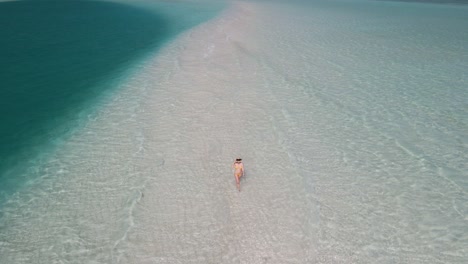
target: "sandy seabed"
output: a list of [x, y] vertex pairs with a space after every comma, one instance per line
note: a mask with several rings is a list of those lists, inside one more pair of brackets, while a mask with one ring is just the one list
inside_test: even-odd
[[[261, 73], [261, 63], [256, 54], [260, 48], [255, 40], [256, 24], [253, 4], [235, 3], [217, 18], [185, 33], [147, 63], [127, 82], [122, 84], [121, 92], [91, 120], [83, 132], [75, 136], [41, 169], [42, 177], [29, 185], [37, 191], [19, 194], [7, 203], [4, 215], [7, 220], [3, 227], [2, 260], [11, 263], [302, 263], [314, 257], [313, 239], [316, 205], [308, 199], [303, 184], [281, 142], [281, 136], [274, 124], [281, 115], [281, 109], [270, 108], [276, 99], [268, 90], [268, 82]], [[236, 190], [230, 165], [237, 156], [245, 160], [246, 175], [242, 181], [242, 193]]]
[[[467, 254], [463, 234], [466, 215], [466, 188], [446, 172], [460, 173], [455, 169], [430, 167], [411, 145], [392, 137], [395, 133], [388, 129], [383, 133], [374, 133], [372, 122], [379, 125], [380, 114], [391, 116], [392, 108], [369, 109], [365, 106], [383, 95], [360, 93], [361, 86], [372, 85], [374, 76], [344, 70], [353, 64], [353, 49], [337, 51], [342, 57], [335, 60], [333, 46], [339, 43], [332, 32], [324, 29], [324, 17], [290, 16], [281, 13], [282, 5], [236, 1], [218, 17], [186, 32], [141, 66], [122, 86], [120, 91], [99, 112], [92, 116], [83, 131], [78, 133], [43, 166], [34, 172], [41, 176], [6, 203], [1, 226], [0, 262], [5, 263], [423, 263], [462, 263]], [[231, 164], [237, 156], [243, 158], [246, 170], [239, 193], [236, 189]], [[366, 140], [386, 150], [379, 152], [371, 147], [364, 149]], [[426, 218], [433, 208], [445, 208], [443, 214], [437, 213]], [[419, 175], [438, 179], [426, 184]], [[330, 139], [338, 134], [338, 142], [345, 142], [345, 148]], [[434, 198], [433, 189], [448, 196]], [[351, 34], [346, 36], [352, 45], [356, 40]], [[405, 108], [398, 108], [398, 115], [404, 115]], [[444, 227], [453, 235], [443, 235]], [[412, 173], [416, 177], [398, 178]]]

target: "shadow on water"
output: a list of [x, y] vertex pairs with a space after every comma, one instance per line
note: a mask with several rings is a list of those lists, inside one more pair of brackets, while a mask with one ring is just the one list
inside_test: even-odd
[[[66, 134], [70, 127], [77, 124], [81, 112], [88, 108], [90, 100], [102, 94], [111, 85], [100, 85], [107, 79], [124, 71], [125, 67], [139, 58], [146, 52], [154, 50], [172, 35], [177, 33], [169, 29], [169, 21], [162, 16], [137, 8], [117, 3], [90, 1], [16, 1], [0, 3], [0, 185], [0, 193], [11, 192], [18, 184], [18, 179], [13, 179], [10, 168], [21, 166], [39, 153], [44, 146], [53, 144], [54, 140]], [[64, 122], [72, 125], [63, 126]]]

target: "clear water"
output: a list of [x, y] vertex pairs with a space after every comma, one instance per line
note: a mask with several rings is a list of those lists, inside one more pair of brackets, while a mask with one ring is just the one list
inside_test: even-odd
[[[461, 263], [466, 261], [467, 178], [468, 100], [467, 80], [468, 52], [467, 7], [387, 2], [363, 2], [350, 1], [325, 3], [301, 11], [294, 8], [288, 9], [297, 16], [284, 15], [275, 17], [278, 32], [292, 32], [274, 43], [278, 48], [278, 54], [271, 63], [270, 76], [282, 76], [275, 79], [273, 88], [287, 120], [293, 124], [294, 131], [285, 130], [287, 146], [296, 165], [303, 169], [302, 173], [320, 206], [321, 221], [318, 248], [319, 257], [330, 262], [383, 263]], [[331, 156], [314, 154], [314, 141], [319, 141]], [[306, 25], [291, 30], [291, 25]], [[278, 39], [273, 33], [268, 40]]]
[[[1, 82], [0, 99], [0, 187], [0, 198], [5, 199], [33, 177], [34, 172], [26, 173], [27, 177], [20, 177], [24, 172], [32, 169], [53, 150], [61, 145], [68, 136], [88, 121], [88, 117], [105, 97], [105, 93], [111, 93], [129, 72], [131, 67], [139, 63], [146, 53], [153, 51], [182, 31], [210, 17], [220, 5], [208, 8], [196, 7], [193, 3], [183, 6], [166, 3], [154, 4], [148, 8], [119, 3], [92, 1], [15, 1], [0, 3], [0, 30], [2, 37], [0, 44], [0, 78]], [[173, 18], [182, 13], [196, 13], [189, 16]]]
[[[466, 6], [382, 1], [302, 1], [293, 2], [248, 1], [234, 3], [219, 16], [178, 36], [144, 63], [138, 64], [82, 127], [25, 176], [35, 178], [5, 201], [0, 220], [0, 262], [11, 263], [449, 263], [466, 263], [468, 254], [467, 222], [468, 72], [468, 10]], [[246, 170], [240, 193], [236, 190], [230, 164], [238, 155], [244, 159]]]

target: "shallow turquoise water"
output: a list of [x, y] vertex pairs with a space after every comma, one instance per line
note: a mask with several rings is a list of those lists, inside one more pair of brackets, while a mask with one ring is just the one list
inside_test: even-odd
[[[10, 197], [0, 212], [0, 262], [11, 263], [404, 263], [466, 263], [468, 241], [466, 236], [468, 151], [467, 65], [468, 21], [466, 6], [356, 0], [352, 1], [306, 1], [309, 5], [254, 4], [243, 2], [214, 21], [195, 29], [169, 45], [165, 51], [146, 63], [124, 85], [108, 105], [99, 109], [87, 126], [69, 138], [42, 164], [26, 167], [38, 178]], [[231, 157], [242, 153], [248, 173], [242, 182], [242, 193], [237, 192], [229, 170]], [[168, 12], [171, 3], [160, 4], [167, 20], [177, 21], [177, 14]]]
[[[280, 22], [276, 28], [279, 32], [292, 32], [275, 43], [283, 53], [277, 51], [276, 63], [271, 63], [271, 75], [284, 76], [270, 81], [280, 85], [275, 91], [288, 121], [295, 125], [294, 129], [284, 129], [288, 150], [310, 191], [316, 198], [320, 207], [319, 235], [316, 239], [320, 263], [466, 263], [466, 232], [467, 206], [468, 72], [468, 14], [466, 5], [461, 5], [387, 1], [319, 1], [309, 5], [293, 6], [281, 6], [274, 20]], [[320, 158], [314, 153], [318, 152], [314, 139], [324, 145]]]
[[16, 1], [0, 3], [0, 30], [1, 34], [0, 49], [0, 157], [0, 194], [6, 195], [15, 191], [26, 179], [18, 179], [18, 170], [29, 170], [50, 149], [56, 147], [65, 138], [87, 120], [87, 116], [96, 107], [105, 94], [114, 91], [117, 83], [131, 67], [143, 58], [146, 53], [152, 52], [178, 33], [213, 16], [221, 5], [206, 7], [202, 5], [169, 3], [152, 3], [150, 8], [141, 8], [118, 3], [91, 1]]

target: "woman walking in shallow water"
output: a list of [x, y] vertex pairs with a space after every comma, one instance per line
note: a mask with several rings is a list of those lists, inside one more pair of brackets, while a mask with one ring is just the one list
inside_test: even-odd
[[235, 162], [233, 164], [234, 171], [234, 175], [236, 179], [236, 182], [237, 188], [240, 192], [240, 179], [244, 174], [244, 167], [241, 158], [237, 158]]

